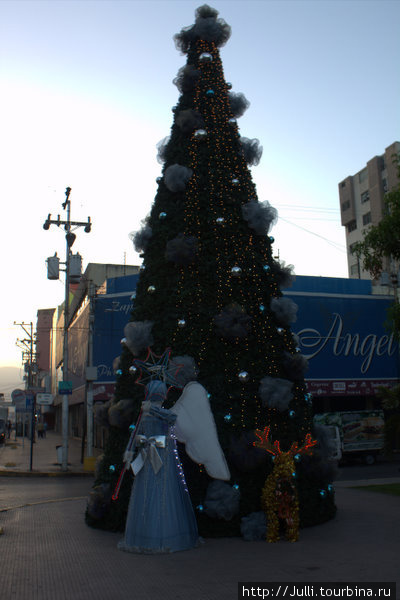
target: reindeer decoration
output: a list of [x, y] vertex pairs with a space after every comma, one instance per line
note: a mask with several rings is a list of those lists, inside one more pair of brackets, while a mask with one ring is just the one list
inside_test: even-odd
[[311, 439], [311, 434], [306, 434], [304, 445], [299, 448], [297, 442], [293, 442], [288, 452], [282, 452], [278, 439], [273, 444], [269, 439], [270, 426], [262, 430], [254, 430], [259, 440], [254, 442], [254, 446], [261, 448], [273, 455], [274, 459], [273, 470], [268, 476], [263, 487], [261, 497], [261, 504], [267, 518], [267, 542], [275, 542], [279, 540], [280, 521], [284, 523], [287, 541], [294, 542], [298, 540], [299, 532], [299, 509], [298, 494], [295, 479], [296, 475], [294, 457], [312, 452], [312, 448], [318, 443]]

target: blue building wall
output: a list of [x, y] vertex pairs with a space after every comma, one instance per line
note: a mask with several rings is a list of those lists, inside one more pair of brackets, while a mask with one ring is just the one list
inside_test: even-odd
[[[308, 358], [309, 368], [305, 374], [309, 390], [320, 396], [373, 396], [378, 385], [392, 384], [399, 379], [399, 345], [385, 328], [386, 310], [391, 301], [389, 297], [373, 295], [370, 281], [306, 276], [298, 276], [290, 288], [283, 292], [299, 306], [297, 320], [292, 326], [292, 331], [298, 335], [300, 351]], [[132, 275], [107, 280], [106, 295], [98, 295], [95, 302], [94, 363], [98, 368], [97, 399], [112, 396], [114, 377], [113, 360], [120, 354], [124, 327], [129, 320], [136, 286], [139, 275]]]
[[291, 328], [299, 336], [301, 353], [308, 358], [309, 368], [305, 375], [310, 391], [322, 395], [337, 396], [342, 395], [365, 396], [374, 395], [378, 385], [393, 384], [399, 379], [399, 347], [392, 334], [385, 328], [386, 312], [393, 299], [387, 296], [373, 295], [370, 281], [361, 280], [300, 276], [295, 281], [292, 287], [283, 292], [298, 305], [298, 318]]

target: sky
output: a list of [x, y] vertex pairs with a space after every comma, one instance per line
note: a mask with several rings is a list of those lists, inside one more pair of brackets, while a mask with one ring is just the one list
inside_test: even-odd
[[[59, 281], [47, 281], [46, 258], [55, 254], [65, 261], [65, 238], [63, 228], [42, 229], [47, 216], [67, 218], [62, 206], [67, 186], [71, 188], [71, 219], [84, 222], [90, 216], [93, 224], [91, 234], [78, 229], [73, 251], [82, 254], [84, 269], [88, 263], [141, 264], [128, 234], [139, 229], [153, 202], [162, 165], [157, 162], [157, 143], [171, 132], [173, 109], [180, 95], [172, 81], [187, 59], [175, 47], [173, 35], [194, 22], [195, 9], [203, 3], [186, 0], [52, 0], [0, 1], [0, 157], [1, 257], [0, 366], [21, 366], [21, 351], [15, 342], [25, 334], [14, 322], [36, 323], [38, 309], [57, 307], [64, 299], [63, 272]], [[251, 105], [239, 122], [240, 135], [258, 139], [263, 147], [262, 160], [251, 170], [260, 201], [267, 201], [278, 210], [279, 220], [271, 232], [275, 239], [274, 252], [299, 275], [348, 277], [344, 230], [340, 223], [338, 182], [362, 169], [371, 157], [382, 154], [392, 142], [400, 140], [399, 111], [400, 2], [383, 0], [270, 0], [246, 1], [217, 0], [209, 3], [232, 28], [231, 38], [220, 51], [226, 80], [232, 83], [232, 91], [244, 93]]]

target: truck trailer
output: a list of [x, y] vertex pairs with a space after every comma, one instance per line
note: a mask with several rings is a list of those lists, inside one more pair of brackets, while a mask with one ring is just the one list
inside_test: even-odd
[[385, 424], [383, 411], [379, 410], [363, 410], [359, 411], [344, 411], [316, 414], [313, 422], [317, 425], [336, 427], [340, 440], [342, 459], [361, 458], [368, 465], [374, 464], [376, 458], [382, 450], [384, 446], [384, 428]]

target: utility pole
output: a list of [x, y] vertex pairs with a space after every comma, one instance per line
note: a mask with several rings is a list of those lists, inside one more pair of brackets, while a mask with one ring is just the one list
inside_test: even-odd
[[[60, 390], [62, 397], [62, 471], [68, 471], [68, 444], [69, 422], [69, 401], [68, 396], [72, 391], [68, 384], [68, 345], [69, 311], [69, 292], [71, 276], [71, 262], [74, 255], [72, 255], [71, 248], [77, 236], [72, 232], [72, 228], [76, 229], [80, 227], [84, 227], [84, 231], [89, 233], [91, 229], [91, 221], [89, 216], [87, 222], [83, 222], [71, 221], [71, 203], [70, 198], [71, 188], [67, 187], [65, 191], [66, 199], [62, 205], [63, 209], [67, 211], [67, 216], [66, 220], [61, 220], [59, 214], [57, 220], [51, 218], [50, 212], [43, 226], [45, 230], [49, 229], [51, 225], [64, 226], [66, 242], [65, 279], [64, 327], [63, 352], [63, 386]], [[50, 276], [50, 258], [48, 261], [48, 278], [53, 279], [58, 279], [58, 274]], [[58, 260], [55, 254], [52, 262], [56, 261], [58, 268]], [[73, 275], [76, 276], [76, 271]]]
[[86, 371], [87, 387], [87, 450], [86, 454], [89, 465], [93, 460], [93, 447], [94, 443], [93, 434], [93, 381], [97, 379], [97, 368], [93, 366], [93, 345], [94, 323], [94, 303], [96, 291], [94, 283], [89, 281], [88, 293], [89, 301], [89, 327], [88, 350], [87, 367]]
[[[34, 379], [34, 375], [35, 359], [33, 347], [34, 345], [33, 322], [27, 323], [24, 322], [18, 323], [14, 321], [14, 325], [20, 326], [27, 336], [27, 338], [21, 339], [17, 339], [16, 344], [22, 351], [22, 357], [24, 364], [24, 366], [27, 365], [27, 372], [26, 389], [31, 395], [31, 404], [30, 408], [31, 412], [30, 427], [30, 471], [32, 471], [33, 457], [33, 447], [35, 432], [36, 394], [34, 388], [37, 383]], [[24, 433], [25, 423], [23, 423], [23, 429], [22, 434], [24, 440]]]

